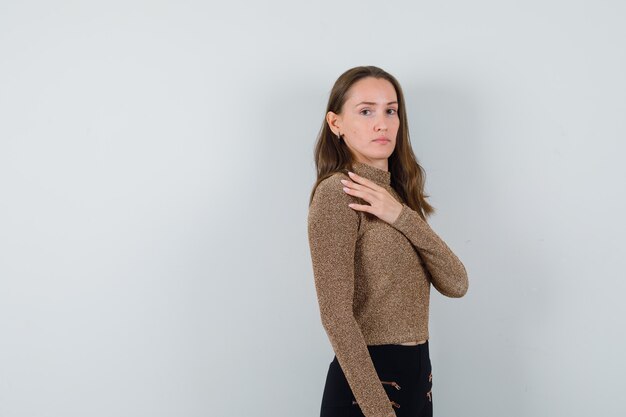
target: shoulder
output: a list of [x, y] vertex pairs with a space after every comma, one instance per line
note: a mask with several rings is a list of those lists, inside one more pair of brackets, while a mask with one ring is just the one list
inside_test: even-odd
[[315, 191], [314, 197], [319, 196], [318, 198], [329, 199], [334, 199], [341, 198], [346, 200], [346, 197], [351, 197], [343, 191], [344, 184], [340, 181], [343, 179], [350, 179], [346, 174], [340, 172], [336, 172], [331, 175], [320, 182], [317, 187]]
[[349, 178], [347, 174], [340, 172], [336, 172], [321, 181], [317, 186], [314, 193], [310, 208], [311, 212], [323, 212], [328, 214], [333, 213], [334, 215], [354, 218], [359, 217], [355, 210], [348, 206], [349, 203], [358, 203], [356, 198], [346, 193], [343, 189], [344, 185], [340, 180]]
[[349, 179], [346, 173], [337, 172], [319, 182], [315, 191], [309, 208], [308, 215], [309, 228], [312, 230], [327, 230], [331, 229], [338, 233], [341, 231], [345, 232], [357, 229], [360, 222], [359, 213], [354, 209], [348, 206], [348, 204], [358, 202], [356, 198], [346, 193], [343, 189], [342, 179]]

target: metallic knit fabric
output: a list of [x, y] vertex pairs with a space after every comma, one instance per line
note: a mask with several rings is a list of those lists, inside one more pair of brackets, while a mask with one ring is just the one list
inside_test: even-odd
[[465, 267], [443, 240], [431, 229], [430, 225], [405, 203], [391, 186], [391, 172], [360, 162], [353, 162], [353, 172], [385, 188], [403, 207], [397, 219], [390, 224], [369, 213], [350, 208], [349, 203], [368, 204], [365, 200], [346, 194], [340, 179], [352, 180], [346, 173], [338, 172], [320, 182], [314, 194], [308, 213], [308, 236], [316, 290], [322, 324], [361, 411], [367, 417], [395, 417], [395, 412], [380, 380], [367, 349], [367, 345], [394, 344], [428, 339], [430, 283], [442, 294], [449, 297], [462, 297], [468, 290], [468, 279]]

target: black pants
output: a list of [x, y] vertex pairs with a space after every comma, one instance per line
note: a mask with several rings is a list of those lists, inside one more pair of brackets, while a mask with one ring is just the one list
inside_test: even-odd
[[[420, 345], [408, 346], [392, 344], [367, 346], [380, 380], [398, 417], [432, 417], [433, 413], [432, 398], [432, 372], [428, 342]], [[365, 417], [354, 397], [335, 355], [328, 370], [321, 406], [321, 417]]]

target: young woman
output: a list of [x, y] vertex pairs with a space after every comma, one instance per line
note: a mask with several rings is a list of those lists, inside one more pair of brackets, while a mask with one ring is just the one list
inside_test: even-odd
[[425, 218], [435, 210], [425, 199], [424, 188], [425, 176], [411, 149], [404, 98], [400, 85], [393, 76], [375, 66], [350, 68], [338, 78], [330, 94], [326, 115], [315, 149], [317, 180], [311, 193], [308, 217], [308, 235], [321, 320], [335, 354], [329, 366], [321, 404], [321, 417], [352, 416], [377, 417], [432, 416], [432, 376], [428, 341], [429, 297], [431, 283], [442, 295], [461, 298], [468, 290], [468, 277], [464, 265], [441, 238], [430, 227]]

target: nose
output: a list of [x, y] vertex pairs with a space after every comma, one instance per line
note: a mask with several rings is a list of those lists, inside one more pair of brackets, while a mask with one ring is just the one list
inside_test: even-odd
[[387, 130], [387, 126], [384, 114], [383, 116], [378, 117], [375, 124], [375, 130], [378, 131], [385, 131]]

